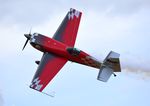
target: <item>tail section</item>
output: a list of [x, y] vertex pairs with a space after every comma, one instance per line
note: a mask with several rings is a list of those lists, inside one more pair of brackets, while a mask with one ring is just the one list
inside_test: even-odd
[[113, 73], [116, 72], [121, 72], [120, 64], [119, 57], [121, 55], [115, 52], [111, 51], [104, 60], [102, 64], [101, 65], [99, 73], [97, 77], [98, 80], [105, 82], [107, 82], [111, 75], [114, 74], [112, 75], [117, 76]]

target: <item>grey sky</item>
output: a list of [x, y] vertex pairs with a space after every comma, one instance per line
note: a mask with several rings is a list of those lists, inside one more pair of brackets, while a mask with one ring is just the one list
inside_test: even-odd
[[47, 0], [31, 0], [33, 1], [27, 0], [6, 0], [4, 1], [0, 1], [1, 5], [0, 10], [0, 16], [1, 14], [0, 20], [6, 22], [8, 25], [8, 23], [13, 24], [36, 24], [34, 25], [39, 24], [51, 18], [51, 15], [55, 14], [60, 11], [60, 8], [65, 11], [68, 8], [76, 6], [80, 9], [83, 10], [96, 11], [98, 12], [107, 11], [108, 15], [118, 16], [123, 15], [131, 15], [137, 13], [141, 9], [145, 8], [149, 8], [150, 4], [150, 1], [148, 0], [125, 0], [127, 1], [121, 0], [106, 0], [108, 1], [97, 0], [94, 2], [90, 1], [84, 1], [78, 2], [80, 1], [59, 0], [55, 0], [55, 2], [54, 2]]
[[3, 106], [3, 101], [4, 103], [3, 98], [1, 94], [0, 92], [0, 106]]

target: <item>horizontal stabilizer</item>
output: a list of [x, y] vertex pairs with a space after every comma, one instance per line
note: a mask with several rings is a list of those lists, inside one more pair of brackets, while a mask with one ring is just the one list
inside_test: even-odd
[[111, 68], [104, 66], [103, 65], [100, 69], [97, 79], [104, 82], [108, 82], [107, 81], [113, 73], [113, 70]]
[[104, 60], [100, 68], [100, 69], [97, 79], [104, 82], [107, 82], [111, 75], [114, 74], [114, 76], [117, 76], [113, 73], [116, 72], [121, 72], [120, 64], [119, 57], [121, 55], [115, 52], [111, 51], [108, 55]]

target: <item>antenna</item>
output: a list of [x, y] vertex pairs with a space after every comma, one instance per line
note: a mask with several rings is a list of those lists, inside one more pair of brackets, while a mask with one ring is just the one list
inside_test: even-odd
[[44, 92], [40, 92], [46, 95], [51, 97], [55, 97], [55, 92], [53, 91], [52, 90], [51, 94], [49, 94]]

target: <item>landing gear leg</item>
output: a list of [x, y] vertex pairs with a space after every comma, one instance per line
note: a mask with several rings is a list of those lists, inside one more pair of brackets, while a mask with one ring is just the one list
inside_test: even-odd
[[113, 74], [115, 78], [117, 76], [114, 72]]

